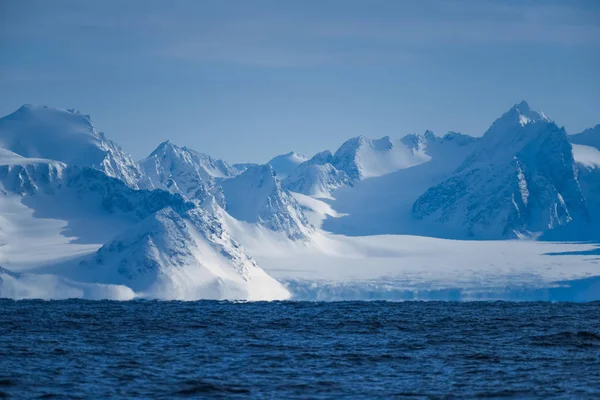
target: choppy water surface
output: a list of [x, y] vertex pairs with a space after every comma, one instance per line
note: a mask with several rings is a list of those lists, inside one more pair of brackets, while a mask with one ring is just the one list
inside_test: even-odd
[[177, 398], [182, 397], [250, 398], [351, 398], [436, 397], [527, 397], [600, 398], [600, 303], [574, 304], [526, 303], [467, 303], [419, 302], [409, 303], [361, 302], [320, 303], [306, 302], [261, 303], [200, 302], [156, 302], [16, 301], [1, 300], [0, 305], [0, 397], [29, 398]]

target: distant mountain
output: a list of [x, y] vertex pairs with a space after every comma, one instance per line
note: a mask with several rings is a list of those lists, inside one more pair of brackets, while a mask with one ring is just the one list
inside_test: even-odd
[[254, 167], [259, 165], [261, 164], [253, 163], [237, 163], [232, 165], [232, 167], [238, 172], [242, 172], [251, 167]]
[[337, 188], [346, 185], [351, 185], [352, 181], [346, 172], [336, 169], [333, 165], [333, 154], [329, 151], [324, 151], [299, 165], [283, 182], [284, 187], [291, 191], [319, 198], [325, 198], [329, 197], [331, 192]]
[[407, 152], [414, 153], [423, 160], [427, 161], [377, 177], [352, 182], [352, 186], [347, 185], [336, 189], [333, 193], [334, 200], [328, 201], [333, 209], [342, 216], [327, 218], [323, 223], [323, 228], [336, 234], [356, 236], [388, 234], [411, 234], [423, 236], [444, 236], [448, 229], [435, 229], [413, 216], [412, 209], [414, 202], [431, 187], [447, 179], [473, 149], [480, 139], [451, 131], [440, 138], [429, 131], [423, 133], [406, 135], [399, 140], [400, 145], [405, 146]]
[[147, 188], [147, 183], [137, 164], [113, 142], [106, 138], [104, 134], [97, 132], [90, 117], [82, 114], [76, 110], [65, 110], [40, 106], [24, 105], [13, 113], [0, 119], [0, 147], [11, 151], [23, 157], [48, 159], [62, 162], [66, 164], [80, 166], [88, 166], [102, 171], [109, 176], [120, 179], [133, 188]]
[[[145, 175], [115, 144], [96, 132], [89, 118], [75, 112], [45, 108], [26, 107], [0, 121], [0, 137], [5, 148], [0, 149], [0, 209], [8, 211], [0, 214], [0, 259], [6, 268], [0, 269], [0, 296], [59, 298], [64, 296], [125, 299], [133, 296], [174, 299], [236, 299], [259, 300], [285, 299], [290, 295], [284, 287], [264, 272], [229, 235], [218, 214], [196, 202], [187, 201], [205, 182], [210, 190], [214, 181], [238, 173], [225, 163], [190, 150], [165, 143], [145, 161], [145, 170], [158, 173]], [[22, 272], [10, 270], [16, 260], [13, 255], [29, 247], [43, 249], [44, 263]], [[133, 166], [137, 174], [132, 181], [127, 173], [126, 165]], [[138, 182], [145, 182], [153, 190], [139, 190]], [[93, 255], [89, 250], [106, 243]], [[169, 187], [166, 176], [178, 186]]]
[[577, 134], [570, 135], [569, 139], [571, 143], [576, 144], [590, 146], [600, 149], [600, 123], [592, 128], [585, 129], [585, 130]]
[[300, 206], [292, 196], [287, 189], [283, 188], [273, 168], [269, 165], [262, 165], [249, 168], [236, 177], [223, 181], [222, 186], [226, 201], [226, 211], [235, 219], [251, 223], [258, 223], [275, 232], [284, 232], [290, 239], [297, 240], [307, 239], [313, 228], [307, 220], [302, 211]]
[[57, 161], [34, 158], [26, 158], [6, 149], [0, 149], [0, 181], [4, 191], [15, 193], [21, 196], [33, 194], [37, 192], [42, 185], [42, 189], [49, 187], [53, 182], [61, 180], [64, 169], [67, 167], [64, 163]]
[[472, 143], [477, 139], [457, 133], [449, 133], [443, 139], [436, 136], [431, 131], [427, 131], [422, 134], [411, 134], [399, 139], [393, 139], [386, 137], [379, 139], [369, 139], [363, 136], [356, 137], [348, 140], [333, 154], [328, 151], [321, 152], [309, 160], [299, 165], [284, 181], [284, 186], [292, 191], [320, 198], [328, 198], [333, 190], [343, 186], [352, 185], [361, 180], [383, 176], [404, 169], [410, 168], [430, 161], [431, 157], [429, 153], [432, 144], [437, 143], [454, 141], [460, 145], [467, 145]]
[[271, 165], [277, 175], [279, 179], [283, 180], [293, 172], [299, 165], [308, 160], [306, 156], [298, 154], [294, 152], [290, 152], [285, 154], [279, 155], [270, 160], [267, 164]]
[[[401, 234], [462, 239], [540, 238], [546, 240], [598, 240], [600, 227], [600, 125], [570, 137], [545, 114], [533, 110], [523, 101], [499, 117], [479, 139], [452, 131], [441, 137], [430, 131], [393, 138], [370, 139], [360, 136], [345, 141], [335, 153], [323, 151], [309, 159], [293, 152], [277, 156], [264, 166], [251, 163], [233, 165], [166, 140], [146, 158], [137, 163], [114, 142], [97, 132], [89, 116], [76, 111], [26, 105], [0, 121], [0, 297], [27, 298], [64, 298], [75, 297], [125, 299], [140, 297], [175, 299], [233, 299], [264, 300], [287, 299], [291, 295], [285, 287], [265, 273], [238, 242], [246, 244], [260, 259], [276, 245], [278, 253], [317, 251], [330, 252], [334, 236], [320, 231], [349, 236]], [[274, 240], [263, 248], [257, 245]]]
[[495, 121], [469, 155], [448, 179], [430, 188], [414, 203], [413, 213], [417, 218], [431, 221], [446, 226], [448, 230], [473, 238], [488, 239], [523, 237], [534, 237], [546, 231], [567, 225], [574, 219], [588, 219], [587, 208], [576, 175], [575, 163], [567, 134], [545, 115], [531, 110], [526, 102], [520, 102]]
[[381, 176], [392, 172], [422, 163], [427, 161], [428, 157], [416, 148], [407, 147], [401, 140], [393, 140], [387, 136], [380, 139], [369, 139], [363, 136], [359, 136], [348, 140], [336, 151], [333, 157], [332, 164], [336, 169], [343, 171], [353, 180], [357, 180]]
[[[12, 165], [0, 165], [0, 187], [3, 193], [0, 204], [9, 204], [13, 195], [23, 196], [22, 201], [35, 212], [28, 223], [34, 223], [36, 217], [62, 219], [68, 222], [72, 232], [81, 238], [98, 236], [96, 231], [107, 226], [94, 225], [94, 221], [113, 221], [112, 232], [116, 232], [124, 226], [130, 227], [97, 251], [96, 255], [77, 264], [71, 263], [66, 266], [42, 272], [55, 274], [76, 282], [106, 285], [122, 285], [135, 291], [137, 296], [176, 299], [231, 298], [244, 299], [282, 299], [288, 296], [287, 291], [260, 268], [228, 234], [217, 216], [176, 194], [160, 190], [133, 190], [123, 182], [93, 168], [72, 166], [52, 161], [20, 159], [4, 152], [3, 159], [13, 158]], [[91, 222], [89, 226], [80, 226], [79, 220]]]
[[585, 129], [581, 134], [569, 135], [569, 139], [572, 144], [573, 155], [577, 168], [577, 177], [583, 194], [585, 198], [590, 217], [589, 223], [575, 224], [568, 231], [564, 236], [574, 240], [578, 239], [585, 240], [598, 240], [600, 237], [600, 125], [597, 125], [593, 128]]
[[152, 152], [150, 156], [140, 162], [142, 170], [154, 188], [158, 188], [182, 195], [189, 199], [205, 200], [211, 193], [215, 193], [215, 179], [235, 176], [239, 172], [225, 162], [195, 151], [185, 147], [179, 147], [171, 142], [167, 141], [162, 143]]

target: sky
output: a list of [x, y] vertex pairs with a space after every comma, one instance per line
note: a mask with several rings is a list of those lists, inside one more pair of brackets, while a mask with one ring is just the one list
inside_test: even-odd
[[26, 103], [78, 109], [92, 117], [95, 126], [136, 158], [144, 158], [165, 139], [232, 162], [267, 162], [272, 156], [294, 150], [309, 155], [325, 149], [335, 150], [347, 139], [358, 135], [399, 137], [429, 129], [441, 135], [450, 130], [480, 136], [498, 116], [523, 99], [573, 133], [600, 123], [600, 1], [456, 0], [433, 1], [329, 0], [277, 1], [132, 0], [76, 1], [50, 0], [0, 0], [0, 115], [7, 115]]

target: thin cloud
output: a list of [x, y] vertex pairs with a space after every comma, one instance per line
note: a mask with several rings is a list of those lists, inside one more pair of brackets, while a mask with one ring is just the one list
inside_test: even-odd
[[[144, 2], [64, 3], [68, 8], [61, 8], [59, 2], [50, 7], [44, 2], [31, 2], [33, 12], [19, 15], [21, 19], [4, 18], [6, 23], [0, 30], [0, 38], [34, 37], [38, 40], [58, 41], [81, 50], [82, 54], [93, 53], [85, 47], [87, 39], [116, 38], [131, 54], [200, 63], [228, 63], [266, 67], [310, 67], [340, 64], [354, 65], [408, 63], [420, 56], [421, 50], [437, 46], [452, 46], [498, 44], [533, 45], [538, 44], [567, 46], [600, 45], [600, 10], [591, 3], [558, 1], [551, 2], [515, 1], [497, 2], [460, 0], [456, 1], [387, 2], [375, 1], [371, 7], [357, 10], [354, 2], [307, 2], [305, 12], [300, 13], [279, 2], [240, 2], [224, 3], [174, 2], [174, 6], [165, 11], [164, 3]], [[104, 56], [109, 57], [112, 50], [118, 58], [123, 55], [107, 46]]]

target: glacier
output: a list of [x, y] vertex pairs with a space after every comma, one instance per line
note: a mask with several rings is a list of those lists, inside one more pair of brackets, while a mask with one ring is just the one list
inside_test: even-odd
[[535, 111], [524, 101], [512, 106], [479, 138], [451, 131], [440, 136], [428, 130], [395, 138], [352, 137], [334, 151], [324, 150], [310, 157], [291, 152], [275, 156], [264, 164], [227, 162], [167, 140], [143, 160], [135, 160], [95, 127], [91, 117], [76, 110], [27, 105], [0, 120], [0, 297], [56, 299], [73, 298], [128, 300], [142, 298], [190, 300], [203, 299], [254, 300], [552, 300], [587, 301], [600, 300], [600, 132], [598, 126], [571, 136], [544, 113]]

